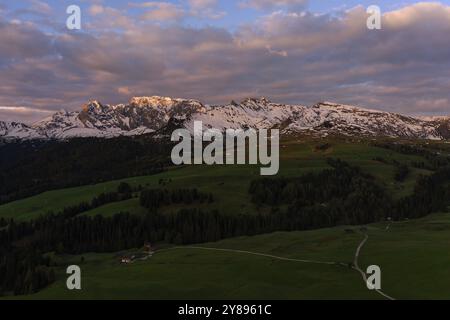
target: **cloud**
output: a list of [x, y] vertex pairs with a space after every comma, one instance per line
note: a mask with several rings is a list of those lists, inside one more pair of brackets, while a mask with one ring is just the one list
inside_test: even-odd
[[269, 54], [274, 55], [275, 55], [283, 57], [288, 57], [288, 53], [287, 52], [283, 50], [281, 51], [274, 50], [270, 47], [272, 46], [267, 45], [266, 48], [269, 53]]
[[28, 107], [14, 106], [0, 106], [0, 111], [8, 113], [8, 112], [15, 113], [19, 112], [20, 113], [41, 113], [48, 114], [53, 112], [52, 110], [48, 110], [32, 108]]
[[132, 92], [128, 87], [119, 87], [117, 90], [118, 93], [124, 96], [129, 97], [131, 96]]
[[197, 10], [202, 10], [216, 7], [218, 3], [218, 1], [216, 0], [188, 0], [188, 2], [191, 8]]
[[190, 8], [190, 14], [199, 18], [205, 17], [211, 19], [218, 19], [223, 18], [227, 13], [218, 9], [218, 0], [187, 0]]
[[29, 0], [31, 4], [31, 10], [41, 14], [47, 15], [52, 13], [52, 7], [47, 3], [43, 1], [37, 0]]
[[54, 53], [51, 39], [40, 31], [33, 25], [29, 23], [15, 22], [8, 22], [0, 20], [0, 67], [12, 61], [20, 61], [20, 59], [40, 57], [41, 58]]
[[186, 10], [179, 5], [173, 3], [167, 2], [145, 2], [143, 3], [131, 3], [130, 6], [135, 7], [149, 9], [145, 13], [141, 15], [142, 19], [149, 21], [161, 22], [176, 21], [182, 18], [186, 15]]
[[91, 21], [85, 24], [87, 27], [87, 29], [94, 30], [100, 29], [104, 31], [107, 29], [115, 29], [113, 30], [122, 29], [129, 30], [133, 28], [135, 24], [134, 19], [127, 15], [126, 10], [121, 10], [111, 7], [102, 5], [100, 2], [92, 4], [88, 9], [88, 13], [95, 18]]
[[[165, 95], [200, 99], [207, 103], [225, 103], [233, 99], [263, 95], [280, 102], [309, 104], [324, 100], [328, 100], [410, 114], [448, 114], [450, 97], [450, 44], [447, 40], [450, 32], [450, 7], [434, 3], [421, 3], [386, 13], [383, 17], [383, 30], [371, 31], [366, 28], [367, 15], [364, 7], [356, 7], [339, 16], [279, 11], [262, 17], [253, 23], [242, 26], [233, 31], [212, 26], [192, 27], [175, 24], [142, 24], [119, 10], [105, 7], [86, 32], [75, 33], [43, 31], [36, 24], [16, 23], [0, 18], [0, 106], [18, 106], [43, 110], [77, 109], [91, 97], [107, 103], [122, 103], [132, 95]], [[102, 22], [105, 14], [123, 19], [122, 30]], [[18, 112], [16, 117], [30, 119], [30, 115]], [[155, 10], [161, 7], [150, 5], [146, 9]], [[43, 115], [35, 113], [35, 119]], [[1, 111], [0, 118], [6, 113]]]
[[95, 4], [89, 7], [89, 12], [92, 16], [96, 16], [104, 13], [105, 11], [105, 7], [101, 5], [97, 4]]
[[261, 10], [271, 10], [283, 8], [283, 9], [287, 9], [290, 11], [300, 11], [304, 9], [308, 2], [308, 0], [242, 0], [239, 5], [244, 8], [251, 8]]
[[178, 22], [187, 17], [193, 17], [203, 19], [218, 19], [224, 17], [227, 13], [218, 9], [218, 0], [186, 0], [185, 5], [168, 2], [153, 2], [133, 3], [129, 3], [129, 7], [148, 9], [145, 13], [141, 15], [142, 19], [147, 21], [162, 22]]
[[[39, 0], [27, 0], [28, 4], [27, 4], [26, 8], [17, 9], [12, 13], [17, 17], [25, 15], [31, 15], [35, 16], [46, 17], [54, 12], [52, 8], [47, 2]], [[0, 12], [2, 8], [0, 5]]]
[[54, 112], [51, 110], [45, 110], [36, 108], [16, 106], [0, 106], [0, 118], [3, 121], [15, 121], [19, 118], [21, 121], [28, 122], [33, 122], [37, 116], [44, 117], [52, 114]]

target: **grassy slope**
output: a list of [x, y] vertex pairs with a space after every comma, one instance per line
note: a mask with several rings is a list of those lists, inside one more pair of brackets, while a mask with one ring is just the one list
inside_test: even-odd
[[[315, 299], [380, 299], [379, 295], [366, 289], [359, 274], [348, 268], [340, 266], [318, 265], [275, 260], [270, 258], [235, 253], [185, 249], [161, 251], [148, 261], [126, 266], [119, 264], [113, 254], [85, 254], [86, 261], [82, 265], [83, 288], [82, 292], [70, 292], [65, 289], [65, 275], [63, 269], [59, 269], [57, 282], [40, 293], [23, 298], [39, 299], [53, 298], [66, 299], [108, 298], [125, 299], [214, 299], [218, 298], [241, 299]], [[450, 278], [448, 274], [450, 235], [450, 214], [439, 214], [416, 221], [396, 223], [386, 232], [384, 223], [369, 226], [369, 241], [362, 251], [360, 264], [363, 268], [372, 264], [381, 265], [383, 290], [393, 297], [414, 299], [431, 298], [449, 299]], [[325, 168], [325, 157], [338, 157], [360, 166], [366, 171], [371, 173], [398, 197], [411, 191], [418, 174], [428, 172], [415, 170], [405, 183], [397, 185], [393, 181], [394, 167], [372, 160], [376, 156], [406, 162], [419, 159], [358, 143], [332, 142], [333, 148], [324, 152], [315, 152], [314, 147], [318, 142], [311, 141], [301, 142], [291, 140], [283, 144], [281, 174], [295, 177], [309, 170], [319, 170]], [[335, 228], [303, 232], [279, 233], [226, 240], [204, 246], [252, 251], [300, 259], [311, 259], [328, 261], [351, 262], [356, 248], [363, 237], [360, 233], [347, 234], [342, 226]], [[253, 212], [254, 208], [248, 204], [247, 188], [250, 180], [260, 175], [258, 167], [235, 166], [203, 167], [180, 168], [155, 176], [126, 179], [127, 183], [157, 186], [160, 178], [173, 179], [167, 188], [194, 187], [214, 193], [217, 199], [213, 205], [220, 209], [225, 208], [234, 212]], [[115, 189], [119, 182], [114, 181], [97, 185], [48, 192], [31, 198], [0, 206], [0, 216], [28, 219], [52, 209], [59, 210], [64, 206], [91, 199], [95, 194]], [[87, 213], [108, 215], [127, 210], [138, 214], [142, 212], [136, 198], [119, 203], [110, 204]], [[80, 263], [80, 256], [59, 257], [63, 265]]]
[[[359, 274], [346, 267], [330, 265], [318, 265], [275, 260], [270, 258], [235, 253], [207, 251], [184, 248], [162, 251], [149, 260], [129, 265], [120, 265], [112, 254], [85, 254], [86, 261], [82, 265], [83, 291], [71, 292], [65, 289], [64, 273], [60, 272], [58, 282], [37, 294], [23, 298], [40, 299], [54, 298], [61, 299], [87, 299], [91, 298], [132, 299], [339, 299], [381, 299], [379, 295], [366, 289]], [[386, 232], [386, 224], [382, 223], [369, 226], [368, 231], [370, 237], [361, 254], [361, 267], [376, 264], [382, 268], [382, 285], [385, 292], [397, 299], [449, 299], [450, 278], [448, 274], [450, 234], [450, 213], [434, 215], [421, 220], [396, 223]], [[252, 237], [242, 237], [204, 245], [208, 247], [246, 250], [291, 258], [329, 261], [350, 262], [359, 243], [363, 237], [359, 232], [347, 234], [342, 226], [336, 228], [302, 232], [276, 233]], [[80, 257], [66, 257], [62, 258], [65, 264], [79, 263]]]
[[[338, 299], [359, 297], [378, 298], [374, 294], [366, 291], [357, 274], [348, 268], [337, 266], [319, 265], [280, 261], [267, 258], [236, 253], [204, 251], [197, 249], [175, 249], [162, 251], [146, 262], [138, 262], [132, 265], [120, 265], [112, 254], [91, 254], [86, 256], [86, 261], [82, 268], [84, 289], [79, 292], [69, 292], [64, 286], [63, 273], [60, 281], [47, 289], [29, 298], [60, 298], [80, 299], [89, 298], [148, 299], [216, 299], [224, 298], [233, 299], [291, 299], [322, 298], [327, 291], [326, 297]], [[288, 257], [299, 258], [336, 259], [348, 262], [352, 260], [353, 249], [361, 239], [360, 235], [346, 235], [342, 229], [332, 229], [307, 232], [279, 233], [254, 237], [243, 237], [205, 245], [206, 246], [256, 251]], [[80, 257], [65, 257], [65, 263], [76, 263], [80, 261]]]
[[[393, 166], [374, 161], [373, 157], [382, 157], [386, 159], [395, 159], [401, 162], [407, 162], [420, 159], [414, 156], [407, 156], [375, 147], [370, 147], [364, 142], [348, 142], [341, 140], [331, 140], [332, 148], [323, 152], [315, 152], [315, 146], [325, 141], [309, 140], [301, 140], [297, 138], [282, 142], [281, 155], [280, 175], [291, 176], [298, 176], [308, 171], [315, 170], [321, 170], [326, 167], [326, 157], [338, 157], [359, 166], [364, 170], [372, 174], [392, 192], [395, 196], [399, 197], [411, 192], [418, 174], [428, 173], [422, 170], [415, 170], [405, 182], [401, 184], [393, 183], [394, 170]], [[247, 190], [250, 181], [259, 177], [259, 166], [190, 166], [175, 169], [153, 176], [136, 177], [122, 180], [134, 185], [148, 185], [152, 187], [159, 187], [158, 183], [161, 178], [173, 180], [165, 187], [170, 188], [191, 188], [196, 187], [206, 192], [212, 192], [215, 197], [214, 203], [209, 205], [209, 209], [217, 209], [221, 211], [251, 213], [255, 212], [255, 208], [249, 201]], [[32, 197], [0, 206], [0, 217], [13, 218], [20, 220], [31, 219], [50, 210], [57, 212], [65, 206], [74, 205], [84, 201], [89, 201], [97, 194], [114, 190], [118, 187], [119, 180], [94, 185], [51, 191]], [[123, 211], [129, 211], [135, 213], [143, 212], [135, 200], [108, 205], [89, 212], [90, 215], [101, 214], [111, 215]]]
[[450, 257], [448, 250], [450, 243], [450, 213], [437, 214], [418, 220], [407, 221], [394, 224], [389, 231], [376, 229], [370, 230], [370, 239], [361, 256], [362, 265], [378, 264], [382, 269], [383, 275], [383, 289], [392, 296], [404, 299], [450, 299], [450, 278], [449, 273]]
[[102, 215], [106, 217], [111, 217], [118, 213], [123, 212], [128, 212], [131, 214], [144, 215], [147, 211], [145, 208], [141, 207], [138, 198], [133, 198], [128, 200], [116, 203], [111, 203], [92, 210], [86, 212], [80, 215], [93, 216], [98, 215]]

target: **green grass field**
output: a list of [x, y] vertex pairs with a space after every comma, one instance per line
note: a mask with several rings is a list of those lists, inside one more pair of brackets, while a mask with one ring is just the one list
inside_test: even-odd
[[[116, 254], [85, 254], [81, 256], [54, 256], [58, 262], [57, 281], [49, 287], [34, 295], [9, 298], [40, 299], [384, 299], [381, 295], [367, 289], [359, 273], [348, 266], [353, 262], [356, 249], [365, 236], [359, 227], [337, 227], [329, 229], [297, 232], [282, 232], [252, 237], [243, 237], [201, 245], [208, 248], [246, 251], [285, 258], [331, 262], [335, 264], [321, 264], [291, 261], [239, 252], [217, 251], [186, 247], [162, 248], [152, 258], [129, 265], [120, 264]], [[450, 260], [448, 250], [450, 243], [450, 213], [441, 213], [419, 220], [393, 223], [387, 231], [387, 222], [367, 226], [369, 240], [362, 250], [359, 261], [362, 268], [375, 264], [381, 266], [383, 291], [396, 299], [450, 299], [450, 277], [448, 271]], [[188, 166], [175, 168], [157, 175], [138, 177], [92, 185], [52, 191], [0, 206], [0, 216], [20, 220], [32, 219], [51, 210], [56, 212], [67, 206], [90, 200], [100, 193], [115, 190], [121, 181], [153, 188], [194, 188], [214, 194], [214, 202], [203, 206], [223, 212], [252, 214], [259, 211], [249, 199], [248, 190], [250, 181], [259, 177], [259, 166]], [[413, 161], [427, 161], [419, 156], [410, 156], [371, 146], [368, 142], [342, 139], [319, 140], [292, 138], [281, 142], [281, 162], [279, 175], [293, 177], [309, 172], [326, 168], [328, 157], [340, 158], [373, 175], [394, 197], [399, 198], [412, 192], [418, 175], [431, 174], [425, 170], [414, 169], [403, 183], [394, 182], [394, 165], [374, 160], [378, 156], [390, 163], [394, 160], [408, 165]], [[84, 213], [90, 216], [98, 215], [111, 216], [120, 212], [143, 214], [147, 211], [139, 205], [138, 197], [128, 200], [109, 204]], [[65, 286], [65, 267], [71, 264], [80, 264], [82, 268], [82, 291], [68, 291]], [[317, 151], [316, 145], [330, 142], [330, 147], [323, 151]], [[162, 212], [176, 211], [179, 206], [162, 207]]]
[[450, 243], [450, 213], [432, 215], [423, 219], [407, 221], [394, 224], [389, 231], [376, 229], [370, 230], [370, 239], [360, 259], [364, 265], [377, 264], [382, 268], [383, 274], [384, 290], [394, 297], [401, 299], [450, 299], [450, 272], [449, 274], [450, 257], [448, 250]]
[[[230, 213], [254, 213], [257, 209], [249, 202], [248, 189], [250, 181], [260, 177], [259, 166], [186, 166], [172, 169], [159, 175], [138, 177], [92, 185], [46, 192], [29, 198], [5, 204], [0, 206], [0, 217], [13, 218], [20, 220], [32, 219], [49, 211], [58, 212], [66, 206], [75, 205], [83, 201], [89, 201], [98, 194], [115, 190], [122, 180], [135, 186], [140, 185], [158, 188], [160, 179], [171, 181], [164, 188], [197, 188], [202, 191], [214, 193], [215, 201], [207, 207]], [[397, 198], [409, 194], [413, 189], [417, 176], [421, 174], [429, 174], [426, 170], [413, 169], [407, 180], [402, 183], [395, 183], [394, 178], [394, 166], [373, 160], [377, 157], [382, 157], [387, 160], [396, 160], [403, 163], [425, 159], [415, 156], [409, 156], [370, 146], [367, 141], [351, 141], [332, 139], [328, 140], [332, 147], [324, 151], [317, 151], [315, 147], [327, 141], [322, 140], [294, 138], [281, 142], [280, 158], [280, 176], [296, 177], [309, 171], [322, 170], [327, 167], [326, 161], [328, 157], [340, 158], [360, 167], [365, 171], [371, 174]], [[127, 211], [131, 213], [139, 213], [143, 211], [134, 199], [120, 203], [110, 204], [87, 213], [91, 215], [99, 214], [113, 215], [119, 212]], [[167, 208], [165, 210], [174, 210], [178, 208]]]
[[[113, 254], [86, 254], [84, 263], [80, 265], [82, 269], [82, 291], [70, 291], [65, 288], [65, 276], [62, 267], [58, 274], [58, 281], [37, 294], [20, 298], [33, 299], [319, 299], [384, 299], [381, 295], [367, 289], [359, 273], [347, 267], [339, 265], [322, 265], [287, 261], [241, 253], [223, 252], [178, 247], [173, 249], [163, 249], [149, 260], [127, 265], [121, 265]], [[448, 249], [450, 242], [450, 213], [432, 215], [420, 220], [395, 223], [386, 231], [387, 222], [367, 226], [369, 239], [361, 253], [360, 264], [363, 269], [370, 265], [380, 265], [382, 272], [382, 291], [397, 299], [450, 299], [450, 277], [448, 271], [450, 260]], [[346, 227], [299, 232], [276, 233], [252, 237], [242, 237], [203, 245], [203, 247], [242, 250], [290, 258], [349, 263], [353, 261], [356, 248], [363, 238], [358, 227], [351, 227], [355, 233], [346, 232]], [[65, 256], [57, 258], [62, 265], [80, 264], [81, 256]]]

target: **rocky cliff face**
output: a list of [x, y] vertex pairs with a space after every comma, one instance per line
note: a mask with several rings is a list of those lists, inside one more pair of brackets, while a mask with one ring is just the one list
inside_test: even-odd
[[30, 126], [13, 122], [0, 122], [0, 136], [5, 138], [28, 139], [64, 139], [76, 137], [108, 137], [137, 135], [155, 132], [175, 123], [179, 126], [193, 129], [193, 121], [202, 121], [205, 127], [222, 129], [255, 128], [278, 128], [284, 133], [309, 132], [325, 135], [332, 134], [375, 136], [404, 137], [427, 139], [450, 139], [450, 117], [423, 119], [415, 118], [398, 114], [327, 102], [323, 102], [312, 106], [277, 104], [263, 98], [258, 99], [248, 98], [239, 103], [233, 102], [226, 105], [207, 106], [196, 100], [153, 96], [132, 98], [128, 104], [106, 105], [94, 100], [83, 106], [80, 111], [59, 112]]

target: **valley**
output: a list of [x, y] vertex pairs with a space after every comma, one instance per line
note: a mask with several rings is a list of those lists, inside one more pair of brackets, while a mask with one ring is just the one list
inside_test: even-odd
[[[162, 249], [149, 260], [128, 265], [121, 265], [112, 254], [86, 254], [75, 256], [65, 255], [58, 258], [60, 265], [79, 264], [82, 256], [85, 260], [81, 264], [84, 274], [83, 291], [71, 292], [65, 288], [65, 270], [60, 269], [57, 282], [37, 294], [23, 297], [27, 299], [241, 299], [375, 299], [386, 299], [375, 292], [368, 291], [359, 273], [346, 266], [303, 263], [295, 259], [306, 259], [324, 261], [336, 261], [348, 265], [353, 261], [356, 248], [364, 237], [357, 227], [343, 227], [301, 232], [281, 232], [265, 235], [232, 239], [201, 245], [205, 248], [216, 248], [225, 250], [205, 250], [187, 247], [179, 247], [167, 250]], [[450, 259], [447, 253], [447, 245], [450, 240], [450, 214], [442, 213], [415, 221], [395, 223], [386, 231], [387, 222], [366, 226], [370, 238], [361, 252], [361, 268], [376, 264], [382, 268], [382, 290], [397, 299], [448, 299], [450, 282], [446, 266], [450, 263]], [[232, 250], [243, 250], [292, 259], [294, 261], [284, 261], [276, 258], [232, 252]], [[345, 232], [350, 228], [354, 233]]]
[[[126, 182], [135, 187], [140, 185], [152, 188], [161, 188], [160, 181], [171, 181], [164, 186], [169, 189], [179, 188], [184, 186], [195, 187], [202, 191], [212, 191], [216, 196], [217, 200], [210, 205], [210, 209], [220, 209], [227, 208], [231, 212], [255, 213], [256, 208], [249, 204], [248, 189], [251, 180], [259, 177], [259, 166], [246, 165], [242, 166], [214, 166], [198, 165], [192, 166], [175, 167], [165, 172], [148, 176], [141, 176], [77, 187], [45, 192], [22, 200], [10, 202], [0, 206], [0, 217], [22, 219], [26, 220], [44, 214], [48, 211], [60, 211], [66, 206], [74, 205], [84, 201], [89, 201], [92, 197], [101, 193], [115, 190], [121, 182]], [[410, 194], [413, 190], [416, 179], [419, 175], [430, 174], [431, 170], [414, 168], [405, 180], [397, 183], [394, 178], [395, 172], [395, 167], [391, 162], [396, 161], [409, 164], [420, 161], [427, 161], [423, 157], [414, 155], [407, 155], [377, 147], [372, 146], [370, 140], [332, 138], [324, 139], [318, 139], [305, 136], [282, 140], [280, 148], [280, 176], [299, 176], [308, 172], [315, 172], [328, 168], [326, 160], [331, 157], [338, 158], [360, 167], [363, 171], [372, 175], [397, 198]], [[324, 151], [316, 150], [317, 146], [327, 142], [332, 146]], [[130, 199], [126, 202], [138, 211], [138, 200]], [[107, 210], [118, 211], [113, 209], [121, 203], [107, 205]], [[94, 214], [104, 208], [98, 208], [89, 214]], [[386, 160], [381, 163], [380, 158]]]
[[[353, 212], [347, 218], [351, 225], [343, 223], [328, 227], [317, 219], [312, 230], [293, 214], [287, 228], [273, 220], [264, 220], [272, 216], [290, 217], [286, 209], [298, 210], [288, 202], [289, 194], [282, 190], [283, 197], [278, 200], [261, 199], [250, 190], [262, 182], [258, 166], [218, 166], [194, 165], [167, 168], [153, 174], [48, 191], [0, 205], [0, 220], [14, 219], [18, 223], [32, 223], [41, 219], [51, 212], [57, 216], [69, 208], [127, 187], [131, 193], [90, 209], [72, 213], [60, 222], [80, 229], [80, 223], [109, 224], [120, 221], [119, 225], [134, 224], [119, 232], [126, 236], [130, 231], [130, 238], [116, 239], [109, 248], [81, 229], [80, 240], [64, 242], [64, 246], [53, 244], [42, 253], [48, 259], [55, 278], [50, 284], [32, 294], [26, 293], [13, 297], [24, 299], [337, 299], [387, 299], [382, 295], [368, 290], [355, 267], [355, 254], [361, 271], [373, 264], [380, 265], [382, 272], [382, 292], [396, 299], [447, 299], [449, 280], [445, 267], [448, 263], [447, 246], [449, 240], [450, 216], [445, 210], [417, 218], [396, 217], [393, 212], [382, 212], [383, 219], [363, 215], [376, 207], [365, 204], [360, 208], [352, 204]], [[445, 167], [450, 155], [448, 144], [437, 141], [386, 139], [372, 139], [338, 136], [323, 138], [301, 135], [283, 137], [280, 143], [280, 174], [266, 181], [302, 181], [308, 174], [319, 182], [324, 170], [337, 170], [348, 163], [353, 173], [368, 183], [361, 191], [382, 188], [392, 202], [408, 206], [404, 201], [415, 194], [422, 177], [432, 177], [436, 171]], [[117, 256], [140, 251], [144, 240], [132, 239], [140, 227], [140, 219], [159, 219], [172, 216], [184, 221], [183, 214], [195, 219], [211, 213], [225, 223], [246, 225], [252, 220], [247, 229], [222, 229], [229, 236], [204, 233], [204, 239], [217, 238], [217, 241], [197, 241], [195, 233], [184, 231], [181, 236], [167, 230], [165, 238], [155, 234], [152, 243], [155, 253], [149, 259], [123, 265]], [[142, 206], [144, 190], [179, 193], [193, 190], [202, 197], [211, 194], [210, 201], [185, 200], [158, 204], [154, 209]], [[83, 271], [83, 290], [72, 292], [65, 288], [65, 267], [70, 264], [80, 265]], [[26, 236], [13, 244], [19, 251], [32, 238]], [[43, 236], [40, 246], [47, 247], [44, 228], [36, 240]], [[450, 192], [448, 179], [444, 189], [436, 189], [436, 196], [440, 191]], [[257, 227], [260, 223], [274, 225], [266, 230]], [[408, 171], [399, 177], [398, 170], [405, 165]], [[38, 223], [51, 226], [54, 222], [45, 219]], [[337, 205], [340, 196], [338, 191], [333, 205]], [[341, 164], [329, 161], [340, 158]], [[367, 219], [374, 222], [358, 223]]]
[[[345, 317], [352, 313], [340, 300], [450, 300], [450, 42], [450, 0], [420, 1], [367, 1], [247, 0], [79, 1], [73, 4], [54, 0], [0, 1], [0, 303], [15, 300], [113, 300], [111, 309], [118, 316], [118, 300], [143, 300], [143, 309], [152, 317], [168, 319], [264, 318], [285, 319], [307, 315], [307, 300], [338, 300], [337, 306], [312, 303], [313, 317], [329, 312], [335, 318], [341, 308]], [[378, 311], [381, 317], [391, 313], [383, 308], [367, 308], [372, 316]], [[88, 314], [81, 306], [70, 310]], [[120, 308], [127, 318], [131, 308]]]

